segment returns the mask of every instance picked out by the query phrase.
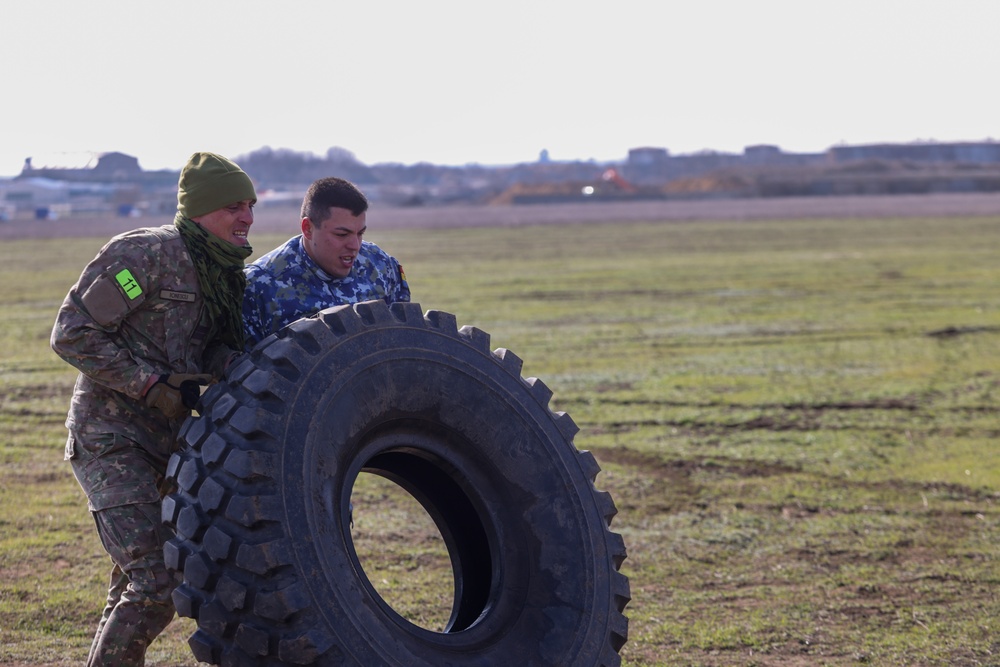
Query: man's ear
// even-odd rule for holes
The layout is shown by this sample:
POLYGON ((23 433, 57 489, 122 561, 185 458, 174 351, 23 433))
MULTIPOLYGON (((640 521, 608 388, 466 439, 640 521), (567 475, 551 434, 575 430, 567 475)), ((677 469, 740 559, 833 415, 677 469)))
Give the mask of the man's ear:
POLYGON ((304 217, 301 221, 301 230, 303 237, 309 240, 312 240, 313 228, 311 221, 308 217, 304 217))

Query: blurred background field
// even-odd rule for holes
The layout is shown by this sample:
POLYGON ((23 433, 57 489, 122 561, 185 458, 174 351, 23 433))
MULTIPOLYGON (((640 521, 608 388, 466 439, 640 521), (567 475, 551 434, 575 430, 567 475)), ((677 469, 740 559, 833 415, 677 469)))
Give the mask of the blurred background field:
MULTIPOLYGON (((569 412, 581 429, 575 444, 593 452, 603 467, 597 486, 612 493, 620 511, 611 528, 624 536, 630 554, 622 569, 631 580, 630 637, 622 652, 624 665, 1000 665, 1000 493, 997 403, 1000 392, 1000 216, 860 217, 856 215, 784 219, 626 220, 614 217, 574 225, 572 215, 558 223, 439 227, 370 224, 369 237, 400 259, 422 308, 444 310, 492 335, 493 347, 507 347, 524 359, 524 375, 540 377, 554 392, 552 408, 569 412)), ((48 336, 59 302, 106 237, 66 235, 57 239, 4 239, 0 245, 0 597, 0 664, 79 664, 87 653, 110 569, 68 465, 62 461, 63 423, 75 373, 48 349, 48 336)), ((417 569, 387 562, 379 566, 395 606, 420 608, 432 586, 417 569)), ((150 665, 194 665, 185 642, 192 622, 180 618, 150 650, 150 665)), ((258 256, 292 235, 294 210, 287 226, 262 224, 250 238, 258 256)), ((388 521, 415 526, 399 498, 373 490, 388 521)), ((416 549, 423 538, 398 530, 396 550, 416 549)))

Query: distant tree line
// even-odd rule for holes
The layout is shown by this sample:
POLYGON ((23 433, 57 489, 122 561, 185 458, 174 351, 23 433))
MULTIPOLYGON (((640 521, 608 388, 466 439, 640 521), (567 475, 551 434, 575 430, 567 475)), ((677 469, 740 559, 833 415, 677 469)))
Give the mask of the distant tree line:
POLYGON ((357 160, 353 153, 345 149, 337 147, 330 148, 324 156, 294 151, 290 149, 263 147, 248 154, 235 157, 236 161, 262 185, 273 188, 295 187, 331 175, 336 175, 361 185, 373 183, 378 181, 371 168, 357 160))

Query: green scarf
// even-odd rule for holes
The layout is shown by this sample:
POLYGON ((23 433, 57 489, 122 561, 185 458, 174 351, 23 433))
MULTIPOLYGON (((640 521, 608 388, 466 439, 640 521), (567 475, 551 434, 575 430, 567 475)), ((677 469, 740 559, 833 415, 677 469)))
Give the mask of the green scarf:
POLYGON ((243 271, 245 259, 253 253, 250 245, 238 246, 218 238, 190 219, 179 213, 175 217, 174 224, 180 232, 197 271, 200 288, 211 318, 221 332, 217 338, 240 352, 244 349, 244 330, 242 314, 243 297, 246 281, 243 271))

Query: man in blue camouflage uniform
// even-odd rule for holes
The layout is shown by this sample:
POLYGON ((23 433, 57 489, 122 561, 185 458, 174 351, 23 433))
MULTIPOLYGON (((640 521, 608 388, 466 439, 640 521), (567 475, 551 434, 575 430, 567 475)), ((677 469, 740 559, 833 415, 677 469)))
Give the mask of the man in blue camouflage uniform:
POLYGON ((410 301, 410 291, 402 268, 398 261, 371 242, 363 241, 366 225, 367 198, 354 184, 340 178, 331 177, 315 180, 305 195, 301 210, 301 233, 246 267, 247 285, 243 305, 247 349, 293 321, 333 306, 382 298, 388 303, 410 301))
POLYGON ((163 547, 170 534, 161 521, 161 495, 168 458, 175 449, 179 428, 199 399, 201 386, 221 376, 226 366, 244 347, 241 311, 244 260, 253 252, 246 239, 257 197, 251 180, 234 162, 212 153, 194 153, 182 171, 178 182, 178 208, 173 225, 135 230, 112 238, 86 267, 61 306, 51 335, 52 350, 79 370, 66 424, 69 431, 65 455, 87 497, 102 544, 114 562, 107 601, 90 650, 87 666, 141 667, 147 648, 175 616, 171 595, 178 582, 164 564, 163 547))

